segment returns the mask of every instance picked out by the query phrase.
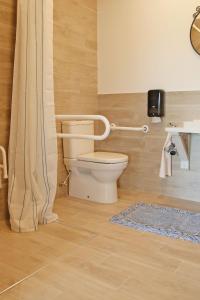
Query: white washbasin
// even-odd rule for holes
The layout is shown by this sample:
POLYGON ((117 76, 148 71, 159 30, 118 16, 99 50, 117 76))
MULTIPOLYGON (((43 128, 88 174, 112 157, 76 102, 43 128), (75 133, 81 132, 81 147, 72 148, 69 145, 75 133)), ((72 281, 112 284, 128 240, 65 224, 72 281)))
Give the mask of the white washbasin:
POLYGON ((181 133, 196 134, 200 134, 200 128, 192 128, 176 127, 169 127, 165 128, 165 131, 169 133, 181 133))
POLYGON ((200 134, 200 120, 196 120, 192 121, 187 121, 183 122, 183 127, 167 127, 165 130, 170 133, 187 133, 191 134, 193 133, 200 134))
POLYGON ((189 138, 189 134, 200 134, 200 120, 195 120, 193 121, 187 121, 183 122, 183 126, 181 127, 169 127, 165 128, 165 131, 171 134, 179 155, 181 166, 182 169, 189 170, 190 166, 190 159, 188 149, 189 149, 188 144, 188 137, 186 140, 183 136, 182 133, 188 134, 187 138, 188 136, 189 138))

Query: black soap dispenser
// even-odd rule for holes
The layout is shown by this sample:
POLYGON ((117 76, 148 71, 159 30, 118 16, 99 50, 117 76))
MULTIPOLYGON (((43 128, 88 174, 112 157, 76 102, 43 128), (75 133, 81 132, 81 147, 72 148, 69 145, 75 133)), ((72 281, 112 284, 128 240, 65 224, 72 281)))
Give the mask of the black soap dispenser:
POLYGON ((164 104, 165 92, 162 90, 158 90, 149 90, 148 93, 148 116, 152 118, 152 122, 154 123, 158 123, 161 122, 161 117, 165 116, 164 115, 164 104))

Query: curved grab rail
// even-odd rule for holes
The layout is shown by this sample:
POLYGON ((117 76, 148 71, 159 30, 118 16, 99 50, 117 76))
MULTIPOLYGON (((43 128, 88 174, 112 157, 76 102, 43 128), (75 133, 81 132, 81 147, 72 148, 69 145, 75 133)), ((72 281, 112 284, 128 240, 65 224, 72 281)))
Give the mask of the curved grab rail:
POLYGON ((0 145, 0 150, 2 154, 3 162, 3 163, 4 164, 0 165, 0 168, 4 169, 3 170, 3 175, 4 179, 7 179, 8 178, 7 163, 6 153, 5 149, 1 146, 0 145))
POLYGON ((57 137, 62 138, 67 138, 86 139, 99 141, 104 140, 109 136, 110 132, 111 129, 110 124, 107 118, 103 116, 99 115, 56 115, 56 120, 64 121, 71 120, 99 120, 103 122, 105 126, 105 130, 103 134, 101 135, 85 135, 75 134, 59 133, 58 132, 57 137))

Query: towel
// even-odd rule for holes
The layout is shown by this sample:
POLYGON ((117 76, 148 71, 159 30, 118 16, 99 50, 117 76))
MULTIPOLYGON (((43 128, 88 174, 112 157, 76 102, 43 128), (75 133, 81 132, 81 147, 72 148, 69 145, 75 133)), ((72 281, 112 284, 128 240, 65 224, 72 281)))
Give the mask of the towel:
POLYGON ((161 164, 160 168, 160 172, 159 176, 162 178, 166 178, 168 176, 172 176, 172 158, 170 154, 170 153, 167 152, 168 147, 170 146, 172 142, 172 138, 171 134, 168 134, 162 151, 161 164))

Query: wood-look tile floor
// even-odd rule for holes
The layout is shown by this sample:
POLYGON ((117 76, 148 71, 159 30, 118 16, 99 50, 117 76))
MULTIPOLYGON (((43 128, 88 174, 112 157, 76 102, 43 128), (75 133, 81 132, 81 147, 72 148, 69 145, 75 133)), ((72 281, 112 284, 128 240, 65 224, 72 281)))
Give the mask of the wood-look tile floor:
POLYGON ((139 192, 128 194, 121 192, 120 201, 113 205, 102 205, 80 200, 67 198, 57 199, 55 209, 60 218, 58 223, 41 226, 38 232, 23 234, 12 233, 5 224, 0 224, 0 289, 1 293, 0 300, 88 300, 92 299, 115 300, 169 300, 173 299, 190 300, 200 299, 200 245, 184 241, 171 239, 148 233, 139 232, 132 229, 109 223, 110 217, 136 202, 164 203, 170 206, 185 208, 200 211, 200 204, 159 196, 152 195, 139 192))

